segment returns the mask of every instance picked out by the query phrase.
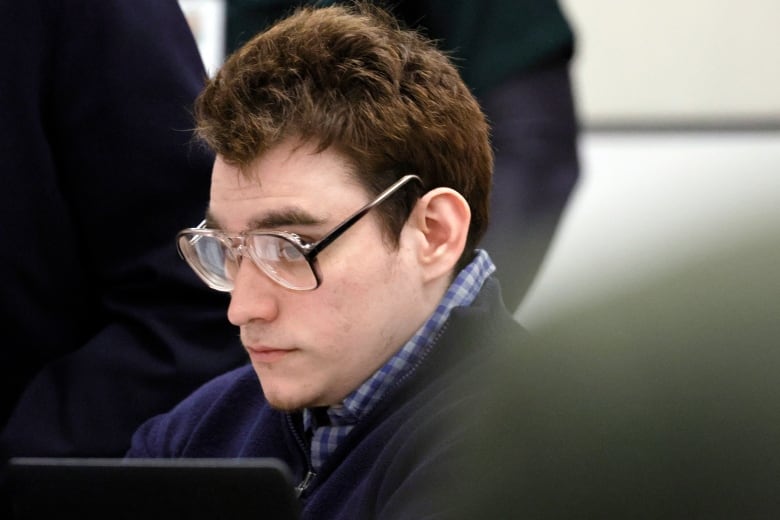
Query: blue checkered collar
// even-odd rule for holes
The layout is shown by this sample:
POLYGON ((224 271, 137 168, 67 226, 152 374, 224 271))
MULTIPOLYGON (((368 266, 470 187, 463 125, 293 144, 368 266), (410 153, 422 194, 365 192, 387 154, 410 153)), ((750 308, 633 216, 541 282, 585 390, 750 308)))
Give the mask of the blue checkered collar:
POLYGON ((329 426, 320 426, 316 424, 313 411, 306 408, 303 413, 304 430, 313 431, 312 446, 312 463, 316 469, 361 418, 368 414, 400 377, 414 368, 421 359, 455 307, 470 305, 478 294, 487 278, 495 271, 495 267, 488 254, 483 250, 477 250, 474 258, 454 279, 432 315, 405 345, 359 387, 347 396, 340 405, 332 406, 327 409, 327 415, 330 422, 329 426))

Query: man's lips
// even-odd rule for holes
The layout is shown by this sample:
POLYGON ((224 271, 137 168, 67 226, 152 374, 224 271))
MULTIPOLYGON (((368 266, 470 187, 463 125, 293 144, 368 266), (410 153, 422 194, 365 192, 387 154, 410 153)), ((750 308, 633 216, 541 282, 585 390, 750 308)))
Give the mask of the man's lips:
POLYGON ((272 363, 280 360, 285 357, 293 351, 293 349, 280 349, 262 346, 245 346, 246 349, 249 354, 251 360, 260 363, 272 363))

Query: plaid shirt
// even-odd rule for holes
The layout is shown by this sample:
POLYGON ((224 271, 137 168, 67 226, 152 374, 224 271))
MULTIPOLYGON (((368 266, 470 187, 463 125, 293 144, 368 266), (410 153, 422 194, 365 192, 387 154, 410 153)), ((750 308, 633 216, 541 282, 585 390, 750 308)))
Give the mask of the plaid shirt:
POLYGON ((319 425, 314 412, 306 408, 303 413, 304 429, 312 434, 311 449, 311 461, 314 471, 318 471, 324 461, 348 434, 356 423, 370 411, 396 381, 404 374, 412 370, 423 356, 431 342, 448 318, 452 309, 459 306, 467 306, 472 303, 488 276, 495 271, 495 267, 485 250, 478 250, 474 259, 457 275, 432 315, 405 345, 359 387, 346 397, 341 404, 329 407, 326 411, 330 424, 319 425))

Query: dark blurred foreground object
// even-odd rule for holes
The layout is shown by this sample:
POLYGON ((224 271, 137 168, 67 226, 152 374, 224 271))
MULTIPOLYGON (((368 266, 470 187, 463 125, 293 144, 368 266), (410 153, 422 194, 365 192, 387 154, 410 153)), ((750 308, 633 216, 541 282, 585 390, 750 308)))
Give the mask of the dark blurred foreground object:
MULTIPOLYGON (((574 35, 556 0, 401 0, 395 1, 373 0, 377 4, 386 6, 409 27, 421 28, 428 37, 440 41, 439 47, 450 52, 455 57, 465 81, 474 90, 492 127, 492 141, 496 156, 490 227, 482 244, 496 264, 505 302, 510 311, 517 308, 537 272, 555 232, 560 218, 579 175, 577 147, 578 126, 568 68, 574 51, 574 35)), ((227 48, 230 52, 301 3, 323 5, 339 3, 333 0, 306 1, 278 0, 227 0, 227 48)))
POLYGON ((177 231, 201 220, 207 201, 212 157, 192 142, 190 107, 206 77, 191 33, 176 0, 43 0, 34 2, 0 1, 0 115, 1 186, 0 271, 4 274, 0 305, 4 325, 0 364, 0 464, 9 456, 122 456, 133 432, 142 420, 168 409, 207 379, 245 362, 245 354, 225 316, 225 299, 201 283, 178 257, 173 240, 177 231))
POLYGON ((490 392, 476 419, 478 434, 467 458, 464 488, 447 490, 462 518, 780 518, 780 248, 775 227, 753 240, 743 240, 689 264, 674 274, 631 294, 595 305, 577 314, 561 316, 538 333, 542 339, 535 349, 517 349, 516 364, 497 369, 490 392))

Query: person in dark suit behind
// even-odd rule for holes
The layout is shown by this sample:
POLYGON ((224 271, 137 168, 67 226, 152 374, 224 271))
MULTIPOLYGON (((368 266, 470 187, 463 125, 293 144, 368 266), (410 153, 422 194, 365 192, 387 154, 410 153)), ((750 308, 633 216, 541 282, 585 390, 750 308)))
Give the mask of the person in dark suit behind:
POLYGON ((4 327, 0 364, 0 445, 3 461, 10 456, 111 456, 125 453, 132 432, 146 417, 164 411, 205 380, 245 362, 246 356, 224 314, 226 300, 204 286, 178 257, 173 242, 176 231, 202 213, 207 201, 212 155, 192 142, 191 104, 204 83, 205 73, 192 35, 176 0, 45 0, 33 2, 2 0, 0 4, 0 154, 3 158, 0 198, 0 271, 4 275, 0 303, 4 327))
MULTIPOLYGON (((574 51, 575 36, 557 0, 372 0, 389 9, 407 26, 421 30, 452 55, 464 79, 479 100, 491 124, 491 138, 495 154, 494 185, 491 197, 491 224, 482 244, 496 264, 505 302, 511 311, 518 307, 541 265, 579 176, 579 161, 577 148, 578 126, 569 68, 574 51)), ((233 50, 300 3, 328 5, 338 0, 227 0, 227 49, 233 50)))

